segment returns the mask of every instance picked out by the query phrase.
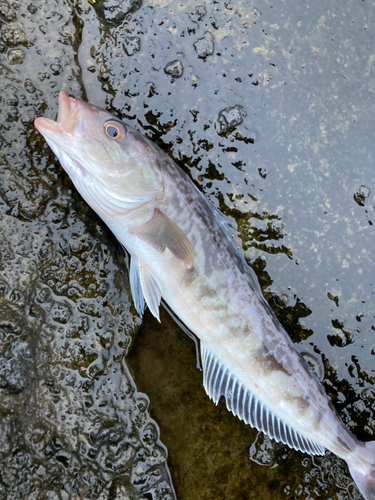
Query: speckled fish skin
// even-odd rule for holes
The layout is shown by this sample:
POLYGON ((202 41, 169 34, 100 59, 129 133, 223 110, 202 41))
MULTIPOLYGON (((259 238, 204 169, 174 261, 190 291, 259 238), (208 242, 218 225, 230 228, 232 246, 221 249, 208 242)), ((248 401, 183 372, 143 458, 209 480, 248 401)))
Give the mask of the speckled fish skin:
POLYGON ((346 461, 357 484, 367 500, 375 499, 374 473, 375 451, 374 442, 364 444, 351 435, 342 422, 320 385, 261 295, 259 286, 238 252, 222 221, 184 172, 153 143, 137 131, 126 124, 125 137, 118 141, 107 137, 102 128, 110 120, 119 121, 103 109, 69 97, 65 92, 61 92, 58 122, 38 117, 35 124, 55 153, 87 203, 95 210, 134 259, 146 268, 158 284, 162 298, 174 312, 234 377, 277 417, 304 437, 331 451, 346 461), (192 263, 179 257, 167 248, 158 249, 159 228, 152 233, 152 226, 157 219, 166 232, 176 224, 186 236, 193 250, 192 263))

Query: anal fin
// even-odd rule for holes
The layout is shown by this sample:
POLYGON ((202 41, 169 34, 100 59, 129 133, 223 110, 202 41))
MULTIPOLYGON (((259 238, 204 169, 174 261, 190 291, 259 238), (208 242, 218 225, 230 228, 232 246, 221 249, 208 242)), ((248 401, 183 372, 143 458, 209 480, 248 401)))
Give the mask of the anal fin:
POLYGON ((294 449, 314 455, 324 455, 325 448, 315 443, 302 435, 286 424, 281 420, 257 399, 221 362, 217 357, 213 355, 206 345, 201 342, 201 355, 203 366, 203 383, 206 391, 210 398, 217 404, 221 396, 225 396, 227 409, 235 415, 248 424, 263 432, 278 442, 281 442, 294 449))

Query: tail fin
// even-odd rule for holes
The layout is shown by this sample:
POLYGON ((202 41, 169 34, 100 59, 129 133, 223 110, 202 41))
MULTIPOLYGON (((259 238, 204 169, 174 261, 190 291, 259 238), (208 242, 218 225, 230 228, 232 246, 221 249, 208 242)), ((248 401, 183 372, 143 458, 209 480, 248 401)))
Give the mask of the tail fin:
MULTIPOLYGON (((350 473, 356 484, 358 488, 366 500, 375 500, 375 466, 374 464, 372 471, 367 474, 364 474, 349 466, 350 473)), ((375 464, 375 441, 366 443, 365 448, 368 453, 370 463, 375 464)))

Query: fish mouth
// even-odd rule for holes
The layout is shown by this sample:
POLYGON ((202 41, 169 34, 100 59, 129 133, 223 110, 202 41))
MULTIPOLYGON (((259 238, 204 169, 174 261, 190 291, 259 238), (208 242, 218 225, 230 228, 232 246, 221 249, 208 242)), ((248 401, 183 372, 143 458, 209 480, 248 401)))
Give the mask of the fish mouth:
POLYGON ((58 133, 67 136, 72 136, 73 132, 80 117, 80 113, 78 107, 78 103, 76 99, 70 97, 66 91, 60 91, 59 96, 59 106, 57 119, 56 121, 42 117, 35 118, 34 124, 38 131, 44 136, 50 133, 58 133))
POLYGON ((83 131, 82 120, 82 109, 79 109, 81 101, 70 97, 66 91, 59 92, 59 104, 57 120, 56 121, 42 117, 35 118, 34 124, 38 131, 41 133, 52 150, 59 159, 64 168, 73 179, 78 178, 85 177, 87 173, 81 161, 75 155, 72 147, 75 133, 79 134, 83 131))

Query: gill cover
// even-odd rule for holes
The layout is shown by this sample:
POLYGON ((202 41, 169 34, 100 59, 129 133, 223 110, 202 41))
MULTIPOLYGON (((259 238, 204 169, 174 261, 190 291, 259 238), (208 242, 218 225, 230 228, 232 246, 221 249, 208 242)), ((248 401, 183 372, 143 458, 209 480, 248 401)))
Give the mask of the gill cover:
POLYGON ((70 97, 62 90, 59 97, 59 109, 57 121, 41 118, 35 119, 35 126, 44 137, 79 191, 90 206, 100 215, 110 216, 124 214, 149 202, 163 192, 163 182, 156 158, 155 146, 137 131, 101 108, 70 97))

